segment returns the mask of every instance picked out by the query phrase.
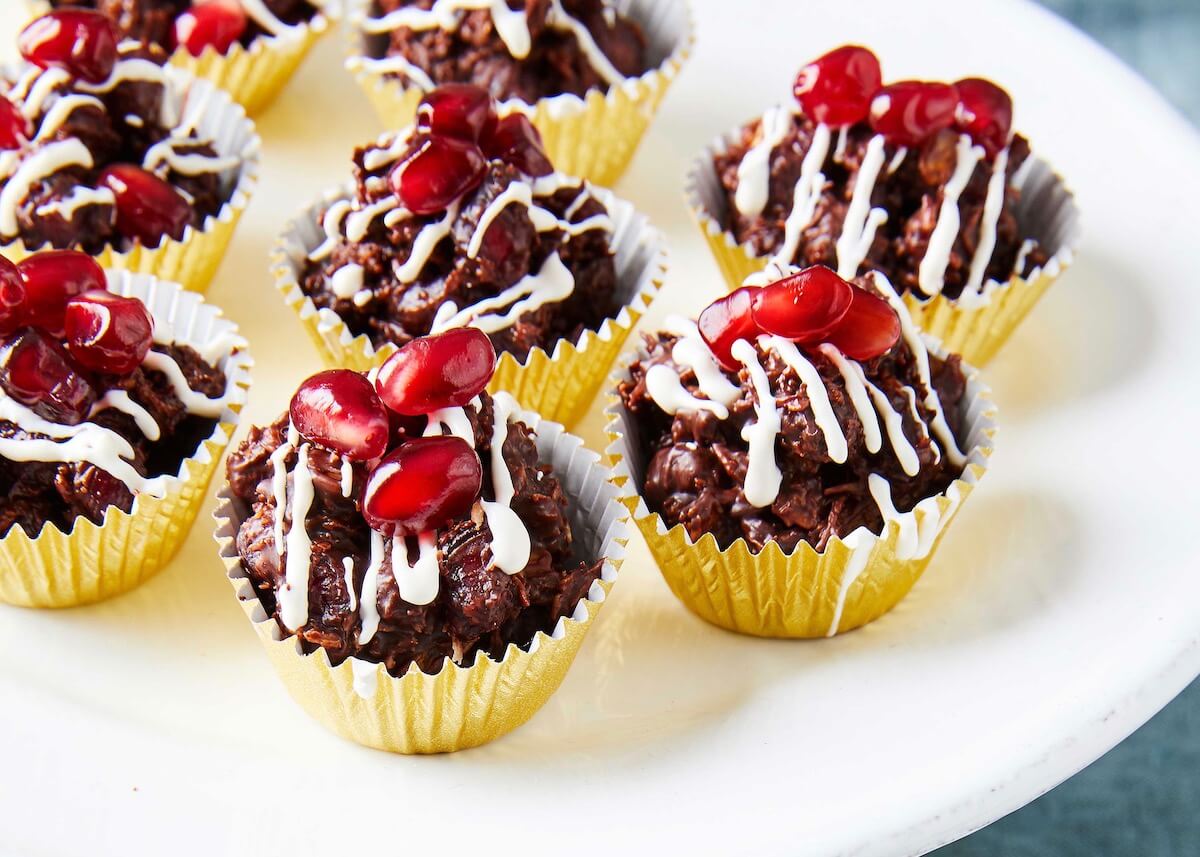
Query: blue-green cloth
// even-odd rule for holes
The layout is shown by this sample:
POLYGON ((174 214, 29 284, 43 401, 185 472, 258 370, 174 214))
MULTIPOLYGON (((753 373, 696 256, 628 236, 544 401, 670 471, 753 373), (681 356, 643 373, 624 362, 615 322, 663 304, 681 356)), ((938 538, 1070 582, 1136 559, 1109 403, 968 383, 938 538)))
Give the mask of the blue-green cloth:
MULTIPOLYGON (((1139 731, 1086 770, 1028 806, 965 839, 935 852, 942 857, 1200 857, 1200 680, 1139 731)), ((1086 31, 1146 77, 1191 121, 1200 125, 1200 0, 1040 0, 1045 5, 1086 31)))

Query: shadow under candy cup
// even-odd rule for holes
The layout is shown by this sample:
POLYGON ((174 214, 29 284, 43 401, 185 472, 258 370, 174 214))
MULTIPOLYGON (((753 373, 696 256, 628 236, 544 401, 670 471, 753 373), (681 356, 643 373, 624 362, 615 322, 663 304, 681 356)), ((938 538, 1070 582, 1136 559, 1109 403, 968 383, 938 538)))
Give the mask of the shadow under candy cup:
MULTIPOLYGON (((617 276, 617 299, 622 306, 615 316, 605 319, 597 329, 586 330, 575 340, 560 339, 550 353, 535 347, 523 361, 501 352, 489 391, 509 391, 523 406, 570 428, 581 419, 605 381, 628 336, 660 289, 666 277, 667 253, 663 237, 632 205, 597 187, 594 194, 607 207, 615 225, 610 246, 614 251, 617 276)), ((286 225, 271 257, 276 287, 311 337, 327 367, 365 371, 384 362, 398 349, 390 343, 376 348, 365 334, 354 336, 342 319, 329 308, 319 309, 298 285, 308 256, 326 239, 320 222, 322 212, 334 202, 354 196, 351 187, 330 191, 286 225)))
MULTIPOLYGON (((208 46, 197 58, 181 47, 170 54, 170 64, 210 83, 228 93, 233 100, 243 106, 248 115, 256 115, 268 106, 279 94, 319 39, 338 23, 340 0, 329 0, 311 20, 300 24, 277 36, 263 35, 253 40, 248 47, 236 42, 223 54, 208 46)), ((45 14, 51 7, 43 0, 27 0, 31 18, 45 14)))
MULTIPOLYGON (((506 105, 526 113, 541 134, 545 150, 556 169, 565 174, 585 178, 598 185, 611 186, 624 173, 668 89, 691 52, 695 29, 688 0, 617 0, 618 11, 638 22, 646 32, 650 71, 610 86, 606 92, 593 88, 581 98, 570 93, 541 99, 530 105, 513 100, 506 105)), ((413 123, 418 104, 432 83, 423 72, 410 70, 408 80, 389 76, 378 61, 384 56, 388 36, 363 33, 362 22, 373 7, 372 0, 350 0, 351 57, 346 63, 387 128, 403 128, 413 123)))
POLYGON ((615 581, 625 554, 628 514, 618 500, 610 471, 600 465, 599 456, 585 448, 581 440, 533 413, 518 411, 512 415, 535 430, 540 460, 553 466, 567 497, 579 561, 604 561, 602 573, 570 617, 560 618, 551 633, 538 632, 527 650, 510 643, 500 661, 480 652, 473 665, 464 668, 447 659, 438 673, 430 675, 413 666, 400 679, 389 675, 382 665, 356 661, 332 665, 324 648, 305 655, 295 637, 284 636, 278 623, 265 612, 241 564, 236 545, 237 528, 248 512, 224 488, 219 494, 215 536, 229 581, 282 681, 296 702, 322 725, 348 740, 378 749, 407 754, 453 752, 487 743, 522 725, 540 709, 559 686, 615 581))
MULTIPOLYGON (((947 352, 960 354, 970 364, 984 367, 1072 261, 1080 238, 1079 215, 1074 198, 1061 179, 1045 161, 1035 160, 1020 181, 1021 197, 1015 212, 1022 235, 1037 241, 1051 257, 1047 263, 1024 277, 1015 274, 1003 283, 988 283, 980 295, 953 299, 939 294, 931 298, 905 291, 901 296, 916 326, 940 341, 947 352)), ((757 255, 749 244, 740 244, 724 224, 729 222, 729 200, 714 166, 714 157, 728 149, 740 131, 714 141, 693 164, 686 179, 685 199, 730 290, 740 287, 749 275, 763 271, 769 258, 757 255)))
POLYGON ((158 572, 173 557, 186 538, 207 495, 209 483, 232 436, 250 384, 251 358, 240 342, 235 325, 195 293, 145 275, 109 271, 109 291, 143 300, 159 325, 169 325, 177 341, 194 346, 200 353, 227 350, 213 361, 226 373, 228 397, 214 430, 180 466, 178 473, 169 477, 163 497, 137 494, 129 512, 110 506, 100 525, 80 516, 68 533, 49 523, 33 538, 16 525, 0 541, 0 602, 26 607, 59 608, 93 603, 132 590, 158 572))
MULTIPOLYGON (((207 289, 224 256, 237 225, 257 186, 261 143, 253 122, 247 117, 243 108, 210 83, 177 69, 168 68, 167 72, 179 117, 196 116, 195 126, 200 138, 211 139, 218 156, 239 158, 240 165, 222 175, 222 186, 229 194, 227 202, 213 215, 206 218, 199 230, 189 226, 179 240, 165 238, 155 247, 149 248, 136 241, 128 250, 119 250, 110 245, 94 257, 102 267, 152 276, 201 292, 207 289)), ((0 254, 16 262, 49 246, 29 247, 18 240, 0 246, 0 254)))
MULTIPOLYGON (((988 388, 980 382, 977 371, 963 364, 968 380, 963 406, 966 463, 962 474, 943 493, 921 501, 912 511, 889 521, 880 536, 861 528, 841 538, 835 536, 821 553, 803 541, 788 555, 773 541, 756 554, 742 538, 723 550, 711 533, 694 542, 681 524, 668 528, 660 514, 651 511, 640 494, 646 472, 637 420, 628 413, 615 393, 618 384, 629 380, 632 361, 646 356, 644 350, 624 361, 612 378, 606 431, 611 442, 606 452, 621 491, 621 500, 630 511, 670 589, 687 608, 711 624, 743 634, 776 638, 815 638, 832 636, 863 626, 888 612, 906 596, 928 565, 949 524, 987 469, 995 431, 995 408, 988 388)), ((930 346, 930 353, 943 358, 945 351, 930 346)))

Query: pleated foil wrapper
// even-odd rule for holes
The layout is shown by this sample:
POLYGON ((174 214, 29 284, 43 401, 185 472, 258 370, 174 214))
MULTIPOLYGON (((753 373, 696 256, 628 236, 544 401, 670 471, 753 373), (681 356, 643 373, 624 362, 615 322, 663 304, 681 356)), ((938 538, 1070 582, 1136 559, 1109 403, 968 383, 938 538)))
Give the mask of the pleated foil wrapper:
POLYGON ((382 665, 346 661, 334 667, 323 649, 305 655, 295 636, 285 635, 277 621, 265 612, 242 565, 236 547, 237 528, 249 512, 223 488, 219 494, 215 536, 228 579, 279 676, 295 701, 322 725, 346 739, 373 748, 407 754, 447 753, 485 744, 524 724, 541 708, 559 686, 618 576, 629 534, 628 517, 607 468, 601 466, 599 456, 585 448, 579 438, 527 411, 516 411, 513 416, 535 429, 541 462, 552 465, 566 493, 579 561, 604 561, 602 574, 569 617, 560 618, 550 633, 539 632, 526 650, 511 643, 499 661, 481 652, 471 666, 461 666, 448 659, 436 674, 426 674, 414 665, 401 678, 391 676, 382 665), (366 667, 367 677, 354 671, 366 667))
MULTIPOLYGON (((638 422, 623 406, 616 392, 618 384, 630 380, 631 363, 647 355, 644 349, 624 359, 611 378, 606 431, 611 442, 606 451, 622 497, 670 589, 687 608, 711 624, 743 634, 776 638, 825 638, 863 626, 888 612, 906 596, 929 564, 946 529, 985 472, 993 449, 996 409, 976 370, 963 364, 968 380, 963 409, 967 460, 962 475, 941 494, 925 500, 899 521, 889 520, 879 536, 862 527, 844 537, 834 537, 821 553, 803 541, 789 554, 772 541, 756 554, 742 538, 723 550, 711 533, 694 542, 681 524, 671 527, 640 496, 646 473, 638 422)), ((940 357, 946 353, 931 342, 930 352, 940 357)))
MULTIPOLYGON (((261 142, 254 124, 246 115, 245 110, 225 93, 206 80, 199 80, 186 71, 168 67, 169 93, 176 99, 177 115, 183 117, 192 109, 199 117, 196 127, 199 137, 211 139, 218 155, 238 158, 242 164, 222 176, 222 185, 230 197, 215 215, 207 217, 199 229, 188 226, 180 240, 164 239, 153 249, 136 242, 129 249, 121 250, 108 246, 94 257, 103 268, 125 270, 157 277, 199 292, 206 290, 222 260, 238 223, 258 185, 261 142)), ((0 254, 15 262, 50 247, 28 247, 18 240, 0 246, 0 254)))
MULTIPOLYGON (((277 36, 259 36, 248 47, 235 42, 224 55, 209 46, 197 57, 184 49, 176 49, 170 56, 170 64, 208 82, 226 92, 252 116, 257 115, 274 101, 318 40, 334 28, 340 19, 341 0, 326 0, 318 5, 322 8, 310 21, 302 23, 277 36)), ((30 18, 38 17, 51 9, 43 0, 26 0, 30 18)))
MULTIPOLYGON (((1046 162, 1037 159, 1021 179, 1021 199, 1015 211, 1022 236, 1036 241, 1051 256, 1048 262, 1025 277, 1014 274, 1006 283, 989 283, 981 295, 952 299, 939 294, 932 298, 907 292, 901 295, 915 323, 942 343, 949 352, 961 354, 967 362, 981 367, 987 364, 1060 275, 1072 263, 1080 238, 1080 217, 1072 192, 1046 162)), ((714 141, 694 162, 687 175, 685 193, 687 203, 730 289, 740 288, 746 277, 765 269, 769 258, 756 255, 750 244, 740 244, 724 225, 729 222, 729 201, 714 166, 714 158, 728 150, 740 132, 736 131, 714 141)))
MULTIPOLYGON (((615 316, 605 319, 596 330, 585 330, 575 341, 560 339, 550 353, 535 347, 524 361, 502 352, 489 391, 509 391, 522 406, 571 428, 583 417, 610 372, 628 336, 662 287, 667 272, 667 252, 663 235, 628 203, 597 187, 595 196, 606 205, 615 225, 611 241, 617 273, 617 299, 622 306, 615 316)), ((354 197, 351 185, 327 192, 286 225, 272 254, 272 270, 276 287, 287 305, 296 313, 327 367, 365 371, 382 363, 398 349, 390 343, 376 348, 366 334, 353 335, 341 317, 329 308, 319 309, 299 286, 308 255, 325 240, 320 215, 335 201, 354 197)))
POLYGON ((110 506, 100 525, 80 516, 68 533, 49 523, 34 537, 16 525, 0 541, 0 602, 26 607, 59 608, 97 602, 131 590, 158 572, 173 557, 186 538, 207 495, 208 486, 235 429, 250 386, 251 359, 234 323, 223 317, 218 307, 205 303, 200 295, 144 274, 109 271, 109 291, 141 299, 151 311, 159 330, 168 325, 176 341, 195 347, 203 355, 209 355, 225 373, 230 397, 212 432, 168 480, 164 497, 137 494, 129 512, 110 506))
MULTIPOLYGON (((582 177, 602 186, 612 186, 625 171, 667 91, 691 53, 694 40, 694 22, 688 0, 616 0, 616 10, 641 24, 646 35, 651 70, 609 87, 607 92, 593 88, 581 98, 570 93, 542 99, 530 105, 510 100, 506 106, 524 111, 540 132, 550 160, 561 173, 582 177)), ((372 8, 372 0, 349 0, 350 54, 347 65, 387 128, 395 130, 412 124, 418 104, 428 88, 429 81, 389 76, 372 67, 370 57, 383 57, 388 34, 373 35, 362 32, 362 23, 372 8)))

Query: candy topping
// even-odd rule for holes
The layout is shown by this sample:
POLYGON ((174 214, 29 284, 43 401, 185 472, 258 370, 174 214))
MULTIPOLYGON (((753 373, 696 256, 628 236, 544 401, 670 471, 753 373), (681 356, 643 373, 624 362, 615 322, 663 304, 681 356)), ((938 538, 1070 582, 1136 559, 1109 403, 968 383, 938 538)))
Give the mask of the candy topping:
POLYGON ((119 35, 115 23, 101 12, 85 9, 61 9, 50 12, 28 24, 18 37, 18 48, 26 60, 42 68, 61 68, 73 76, 94 84, 102 83, 109 77, 117 61, 119 35))
POLYGON ((133 372, 143 361, 150 349, 153 339, 153 319, 140 300, 119 296, 103 290, 96 290, 74 297, 67 303, 64 323, 66 347, 71 356, 83 367, 100 373, 125 375, 133 372))
POLYGON ((753 317, 752 308, 759 289, 752 286, 744 286, 710 304, 699 316, 697 324, 701 336, 721 365, 729 371, 736 371, 740 365, 731 353, 732 345, 739 340, 753 341, 762 331, 753 317))
POLYGON ((852 125, 866 118, 874 96, 879 91, 882 81, 880 63, 874 53, 864 47, 847 45, 835 49, 815 60, 801 70, 794 85, 794 94, 808 115, 815 121, 837 128, 852 125))
POLYGON ((16 265, 4 257, 0 255, 0 335, 7 335, 24 323, 21 307, 25 299, 26 289, 19 270, 16 265))
POLYGON ((9 341, 0 355, 4 370, 0 375, 0 382, 8 394, 44 418, 69 425, 75 425, 85 419, 96 396, 95 391, 81 373, 77 371, 62 348, 42 333, 33 329, 25 329, 9 341))
POLYGON ((826 340, 852 359, 862 361, 873 359, 889 351, 899 340, 902 332, 899 318, 887 301, 856 285, 853 289, 853 299, 843 318, 826 333, 826 340))
POLYGON ((304 438, 335 450, 352 460, 369 460, 383 455, 387 448, 389 439, 389 417, 372 384, 362 374, 346 369, 337 369, 321 372, 307 379, 292 397, 289 410, 292 424, 304 438))
POLYGON ((803 343, 820 342, 845 315, 852 302, 853 287, 831 270, 823 266, 814 266, 797 272, 761 289, 754 297, 752 308, 753 319, 764 331, 803 343))
POLYGON ((23 282, 23 293, 20 298, 20 304, 15 310, 15 327, 26 325, 36 327, 57 338, 62 336, 67 304, 71 299, 88 291, 103 290, 107 281, 104 271, 92 257, 81 252, 66 250, 57 250, 38 253, 23 260, 16 266, 23 282))
POLYGON ((977 78, 968 78, 954 83, 959 99, 954 123, 958 129, 970 135, 973 141, 984 148, 989 157, 995 157, 1007 144, 1011 133, 1013 105, 1011 98, 1007 92, 992 82, 977 78))
POLYGON ((953 124, 958 103, 958 95, 953 85, 938 82, 902 81, 882 88, 871 102, 870 121, 875 131, 897 146, 916 146, 953 124))
POLYGON ((417 130, 434 136, 454 138, 466 142, 477 143, 495 129, 497 118, 495 101, 485 89, 471 84, 452 83, 443 85, 426 94, 417 108, 417 130))
POLYGON ((398 414, 411 415, 429 414, 439 409, 464 406, 485 389, 496 367, 496 352, 487 336, 476 328, 455 328, 442 334, 415 339, 404 346, 382 366, 376 382, 376 387, 384 403, 398 414))
POLYGON ((503 160, 527 175, 538 178, 555 172, 553 166, 544 150, 541 135, 527 117, 519 113, 512 113, 499 120, 491 134, 483 139, 484 152, 488 157, 503 160))
POLYGON ((391 536, 415 535, 444 526, 454 519, 467 514, 482 489, 482 466, 477 453, 468 443, 455 435, 415 438, 403 444, 386 456, 369 475, 362 499, 362 514, 374 529, 391 536))
POLYGON ((10 150, 18 148, 31 137, 30 124, 21 112, 19 107, 7 98, 0 96, 0 150, 10 150))
POLYGON ((204 0, 181 12, 175 20, 172 37, 175 48, 183 48, 194 57, 198 57, 210 46, 219 54, 224 55, 241 38, 248 24, 247 16, 240 3, 235 0, 204 0))
POLYGON ((121 233, 141 241, 147 247, 156 247, 165 236, 179 241, 191 221, 192 207, 168 182, 133 164, 115 164, 104 168, 98 184, 111 190, 115 197, 117 228, 121 233))
POLYGON ((451 137, 429 137, 419 147, 414 154, 395 168, 391 175, 392 185, 405 207, 416 214, 432 214, 446 210, 455 200, 477 187, 483 180, 486 170, 486 161, 483 154, 475 143, 451 137))

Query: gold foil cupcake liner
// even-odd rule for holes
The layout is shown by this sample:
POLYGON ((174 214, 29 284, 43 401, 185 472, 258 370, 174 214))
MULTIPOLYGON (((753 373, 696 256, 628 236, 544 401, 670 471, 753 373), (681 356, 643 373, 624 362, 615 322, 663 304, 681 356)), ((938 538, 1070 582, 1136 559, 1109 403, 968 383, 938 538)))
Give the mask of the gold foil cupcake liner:
MULTIPOLYGON (((972 365, 985 366, 1054 282, 1071 263, 1079 240, 1079 213, 1071 191, 1047 163, 1035 159, 1020 178, 1021 198, 1015 212, 1023 234, 1048 251, 1050 260, 1024 277, 1015 274, 1005 283, 989 283, 981 295, 954 299, 939 295, 929 299, 906 292, 902 296, 916 325, 939 340, 950 353, 959 353, 972 365)), ((685 194, 687 203, 730 289, 740 287, 747 276, 762 270, 769 260, 756 254, 751 244, 738 244, 734 235, 722 225, 728 221, 728 199, 714 166, 714 157, 728 149, 735 139, 732 135, 715 140, 692 165, 687 177, 685 194)))
MULTIPOLYGON (((147 248, 136 242, 130 250, 121 251, 109 246, 94 256, 102 267, 148 275, 198 291, 206 290, 222 260, 237 225, 257 186, 261 145, 254 123, 247 117, 243 108, 207 81, 197 79, 182 70, 167 68, 172 93, 178 99, 176 115, 185 116, 190 108, 198 118, 196 128, 200 137, 212 140, 218 155, 238 157, 242 164, 223 178, 223 186, 231 195, 216 214, 206 218, 200 229, 188 226, 180 240, 164 239, 156 248, 147 248)), ((31 248, 19 240, 0 245, 0 254, 15 262, 49 247, 44 246, 31 248)))
MULTIPOLYGON (((646 34, 651 71, 609 87, 607 93, 593 88, 583 98, 570 94, 541 99, 531 105, 510 100, 506 106, 525 112, 540 132, 551 162, 564 174, 583 177, 599 185, 612 186, 625 171, 667 91, 690 54, 694 40, 694 24, 688 0, 625 0, 616 4, 619 11, 640 23, 646 34)), ((382 56, 387 36, 367 36, 360 29, 373 0, 350 0, 351 57, 346 63, 387 128, 397 130, 413 123, 417 106, 430 82, 427 77, 421 83, 393 78, 372 67, 371 56, 382 56)))
POLYGON ((129 591, 154 575, 172 558, 186 538, 207 494, 208 486, 236 426, 250 382, 251 360, 235 325, 199 295, 146 275, 109 271, 109 290, 141 299, 151 311, 159 330, 170 329, 176 341, 191 345, 225 371, 230 397, 212 433, 168 480, 164 496, 137 495, 129 512, 110 506, 99 525, 84 517, 78 518, 68 533, 49 523, 32 538, 18 525, 0 540, 0 602, 27 607, 60 608, 96 602, 129 591))
MULTIPOLYGON (((987 469, 995 431, 995 407, 976 370, 963 364, 968 380, 963 406, 967 459, 962 475, 940 494, 922 501, 910 512, 888 521, 880 536, 861 528, 842 538, 834 537, 821 553, 803 541, 789 555, 773 542, 755 554, 743 538, 722 550, 711 533, 694 542, 681 524, 668 528, 662 517, 649 509, 640 493, 645 475, 637 420, 627 413, 616 393, 617 385, 629 380, 632 361, 646 356, 644 349, 624 360, 612 377, 607 429, 611 443, 606 451, 622 496, 672 592, 689 610, 712 624, 738 633, 773 638, 814 638, 831 636, 863 626, 888 612, 905 597, 929 564, 948 525, 987 469)), ((931 353, 944 357, 944 351, 931 345, 931 353)))
MULTIPOLYGON (((183 49, 177 49, 169 56, 171 64, 224 90, 252 116, 266 108, 279 94, 319 39, 327 33, 339 18, 337 2, 326 2, 322 10, 311 19, 278 36, 262 36, 253 40, 249 47, 236 43, 223 55, 211 47, 205 49, 198 58, 183 49)), ((44 14, 51 7, 43 0, 29 0, 30 18, 44 14)))
MULTIPOLYGON (((525 407, 570 428, 581 419, 605 381, 628 336, 660 289, 666 277, 667 253, 663 237, 632 205, 599 188, 593 189, 598 199, 605 204, 615 225, 611 241, 617 273, 617 298, 622 307, 615 316, 605 319, 596 330, 585 330, 575 341, 558 340, 551 353, 537 347, 522 361, 507 353, 501 354, 489 390, 507 390, 525 407)), ((307 256, 325 240, 320 216, 333 202, 354 197, 351 185, 329 191, 287 224, 272 254, 272 270, 276 286, 288 306, 296 312, 327 366, 365 371, 382 363, 397 350, 391 343, 376 348, 366 334, 353 335, 341 317, 329 308, 318 309, 299 285, 307 256)))
POLYGON ((520 726, 536 713, 559 686, 618 575, 628 536, 628 514, 619 501, 610 473, 577 437, 531 413, 518 411, 513 415, 535 430, 541 460, 554 466, 570 504, 570 514, 580 560, 604 560, 602 574, 569 618, 561 618, 550 634, 538 632, 527 651, 510 643, 500 661, 480 652, 472 666, 462 667, 447 659, 437 674, 426 674, 413 665, 403 677, 393 677, 379 664, 367 664, 368 678, 355 674, 358 661, 332 665, 324 648, 305 655, 295 637, 283 635, 278 623, 265 612, 240 562, 236 544, 237 527, 245 514, 225 488, 219 494, 215 535, 229 581, 286 688, 302 708, 325 727, 347 739, 374 748, 407 754, 449 752, 485 744, 520 726))

